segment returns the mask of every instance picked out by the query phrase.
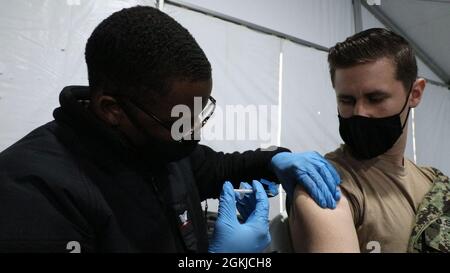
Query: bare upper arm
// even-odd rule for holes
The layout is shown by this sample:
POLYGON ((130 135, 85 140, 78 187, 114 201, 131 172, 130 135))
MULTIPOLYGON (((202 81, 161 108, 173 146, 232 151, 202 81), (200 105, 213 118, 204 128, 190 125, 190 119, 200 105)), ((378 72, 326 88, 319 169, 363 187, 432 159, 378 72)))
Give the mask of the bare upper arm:
POLYGON ((320 208, 304 189, 299 186, 295 189, 292 210, 289 220, 290 229, 294 248, 296 252, 360 252, 356 231, 349 204, 347 198, 343 195, 334 210, 320 208))

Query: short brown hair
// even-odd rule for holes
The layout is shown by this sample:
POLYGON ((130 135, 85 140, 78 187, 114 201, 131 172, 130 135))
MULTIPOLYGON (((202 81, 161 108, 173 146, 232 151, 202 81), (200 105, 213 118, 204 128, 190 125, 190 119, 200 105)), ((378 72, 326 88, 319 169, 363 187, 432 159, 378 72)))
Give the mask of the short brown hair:
POLYGON ((417 77, 417 65, 414 51, 406 39, 395 33, 389 30, 381 28, 371 28, 358 33, 337 44, 329 49, 328 60, 331 79, 334 88, 334 79, 336 68, 347 68, 359 64, 369 63, 381 58, 386 57, 390 58, 396 66, 396 79, 401 81, 407 92, 417 77))

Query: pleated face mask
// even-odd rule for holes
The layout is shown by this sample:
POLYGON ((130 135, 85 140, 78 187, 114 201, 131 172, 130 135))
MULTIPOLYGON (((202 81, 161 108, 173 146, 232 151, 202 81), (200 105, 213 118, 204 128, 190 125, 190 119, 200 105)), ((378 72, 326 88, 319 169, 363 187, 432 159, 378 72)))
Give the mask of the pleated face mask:
POLYGON ((348 118, 343 118, 339 113, 338 116, 340 125, 339 128, 340 136, 349 147, 353 156, 358 159, 365 160, 373 158, 383 154, 391 148, 402 134, 405 126, 406 126, 410 111, 410 107, 408 107, 408 113, 404 124, 401 123, 401 116, 407 104, 412 87, 411 87, 401 111, 397 114, 388 117, 378 118, 371 118, 363 116, 355 115, 348 118))

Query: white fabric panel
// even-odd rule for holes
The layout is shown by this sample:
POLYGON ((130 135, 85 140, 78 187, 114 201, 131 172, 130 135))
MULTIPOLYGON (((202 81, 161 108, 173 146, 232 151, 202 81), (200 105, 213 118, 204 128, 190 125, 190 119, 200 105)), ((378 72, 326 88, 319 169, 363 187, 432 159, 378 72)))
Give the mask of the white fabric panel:
POLYGON ((351 35, 354 30, 352 5, 351 0, 285 0, 281 1, 265 0, 229 0, 225 1, 221 0, 183 0, 186 2, 243 20, 272 29, 309 41, 328 47, 333 45, 351 35))
POLYGON ((59 93, 64 86, 72 84, 87 84, 87 71, 84 59, 84 50, 86 41, 94 28, 99 22, 115 11, 138 4, 154 5, 154 0, 140 1, 136 0, 120 1, 69 0, 63 1, 38 0, 34 1, 24 0, 2 1, 0 12, 0 122, 2 129, 0 133, 0 152, 33 129, 53 119, 52 114, 53 109, 59 105, 58 100, 59 93))
POLYGON ((429 67, 420 60, 422 59, 416 58, 417 62, 418 69, 418 73, 419 77, 423 77, 439 82, 443 82, 443 80, 436 75, 432 70, 428 68, 429 67))
POLYGON ((269 127, 272 137, 266 141, 266 136, 258 133, 253 141, 250 134, 239 135, 244 131, 260 125, 251 123, 249 117, 244 124, 237 125, 237 114, 232 118, 226 116, 233 112, 225 111, 227 107, 234 107, 240 105, 249 109, 258 109, 278 105, 278 65, 280 46, 279 39, 271 36, 258 33, 243 27, 195 12, 169 5, 165 5, 165 12, 176 19, 192 33, 212 64, 213 74, 213 91, 212 96, 216 98, 218 107, 213 118, 209 120, 204 129, 204 143, 216 149, 229 152, 236 151, 241 151, 258 148, 266 143, 275 141, 277 129, 277 111, 268 109, 267 117, 258 111, 258 115, 269 127), (266 119, 272 116, 271 120, 266 119))
POLYGON ((297 45, 286 41, 283 45, 283 80, 282 103, 282 126, 281 145, 286 146, 296 151, 306 151, 315 150, 322 154, 329 152, 337 148, 342 141, 339 135, 339 126, 335 93, 332 87, 328 70, 327 58, 327 54, 313 49, 297 45))
POLYGON ((376 18, 363 6, 361 6, 361 13, 363 29, 376 28, 385 28, 385 25, 383 24, 376 18))
MULTIPOLYGON (((276 134, 278 130, 277 121, 278 114, 277 109, 270 109, 270 106, 278 106, 278 67, 280 47, 280 39, 267 35, 261 34, 243 27, 195 12, 165 4, 164 11, 174 18, 190 31, 204 51, 211 63, 213 71, 213 89, 212 96, 216 98, 218 106, 214 115, 203 128, 203 138, 202 143, 209 146, 218 151, 233 152, 266 147, 268 143, 276 144, 276 134), (249 117, 243 124, 237 126, 235 122, 244 120, 234 115, 234 119, 226 116, 231 112, 226 111, 226 107, 234 107, 239 105, 255 109, 268 107, 267 116, 261 112, 257 111, 258 122, 251 122, 249 117), (250 139, 250 133, 240 138, 238 134, 261 126, 261 123, 265 123, 270 135, 258 132, 255 140, 250 139), (227 134, 232 137, 227 139, 227 134)), ((279 197, 270 198, 270 219, 279 214, 279 197)), ((209 211, 217 211, 218 200, 208 200, 209 211)), ((238 112, 243 114, 243 110, 238 112)))
POLYGON ((450 117, 450 92, 448 89, 432 85, 427 85, 421 103, 416 109, 416 125, 417 156, 419 165, 436 167, 448 175, 450 175, 450 145, 449 141, 450 131, 449 121, 450 117))

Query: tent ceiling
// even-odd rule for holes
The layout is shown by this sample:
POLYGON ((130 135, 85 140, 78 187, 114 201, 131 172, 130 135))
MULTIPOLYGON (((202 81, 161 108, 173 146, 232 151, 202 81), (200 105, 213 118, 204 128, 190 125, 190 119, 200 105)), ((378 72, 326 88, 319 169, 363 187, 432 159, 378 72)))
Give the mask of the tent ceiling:
MULTIPOLYGON (((444 83, 450 84, 450 0, 378 0, 380 5, 369 6, 365 0, 352 0, 359 1, 386 25, 401 33, 408 38, 417 49, 417 54, 444 83)), ((163 0, 172 4, 177 3, 187 7, 197 7, 193 9, 202 10, 206 13, 219 12, 213 15, 220 18, 230 17, 251 22, 264 28, 265 27, 275 32, 280 31, 286 34, 312 42, 325 47, 331 46, 323 41, 316 41, 301 26, 305 23, 299 19, 307 16, 301 13, 303 5, 312 8, 334 4, 334 1, 285 0, 285 5, 277 5, 278 1, 262 0, 229 0, 225 1, 215 0, 163 0), (282 18, 276 18, 273 10, 290 15, 298 13, 297 16, 282 18), (288 5, 290 10, 285 10, 288 5)), ((342 1, 339 6, 333 7, 335 14, 339 12, 338 7, 350 6, 348 1, 342 1)), ((330 21, 334 13, 330 13, 330 18, 323 18, 330 21)))
POLYGON ((437 66, 439 71, 434 71, 437 75, 441 77, 444 82, 449 83, 450 81, 450 0, 381 0, 381 5, 376 8, 390 19, 397 27, 401 29, 406 36, 415 43, 430 60, 437 66))

